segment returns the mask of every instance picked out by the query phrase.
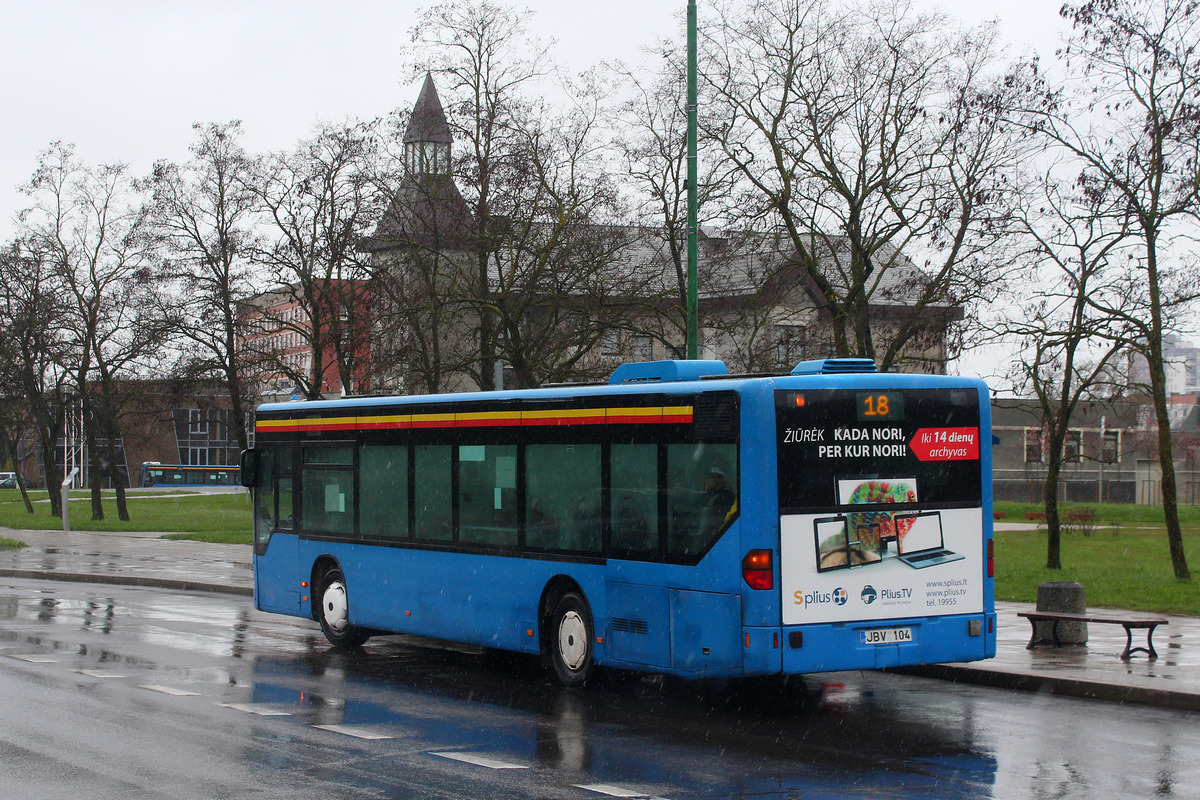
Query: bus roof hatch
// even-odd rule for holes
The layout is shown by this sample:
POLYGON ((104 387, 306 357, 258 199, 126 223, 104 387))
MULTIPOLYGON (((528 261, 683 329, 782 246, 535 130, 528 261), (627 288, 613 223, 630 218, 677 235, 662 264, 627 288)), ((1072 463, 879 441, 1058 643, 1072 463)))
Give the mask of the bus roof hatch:
POLYGON ((609 385, 650 382, 671 382, 699 380, 703 377, 728 374, 728 370, 724 362, 716 360, 668 360, 664 361, 628 363, 618 366, 609 379, 609 385))
POLYGON ((878 371, 876 364, 872 359, 862 358, 829 358, 801 362, 791 371, 790 375, 861 373, 873 373, 878 371))

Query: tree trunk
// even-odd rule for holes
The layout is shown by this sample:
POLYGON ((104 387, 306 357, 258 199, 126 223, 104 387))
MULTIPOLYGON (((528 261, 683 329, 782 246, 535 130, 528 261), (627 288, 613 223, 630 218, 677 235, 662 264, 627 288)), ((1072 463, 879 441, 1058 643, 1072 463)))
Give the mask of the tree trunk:
MULTIPOLYGON (((85 423, 85 440, 88 451, 90 496, 91 500, 92 520, 105 520, 102 502, 102 460, 95 434, 94 425, 85 423)), ((91 411, 91 404, 85 400, 83 406, 83 420, 92 419, 91 411)))
POLYGON ((1190 576, 1183 544, 1178 512, 1176 479, 1173 456, 1173 446, 1168 409, 1166 380, 1162 346, 1163 342, 1162 303, 1157 266, 1156 233, 1151 229, 1146 234, 1148 287, 1151 312, 1148 361, 1151 380, 1151 389, 1158 432, 1159 459, 1162 478, 1162 499, 1172 565, 1175 578, 1189 581, 1190 576))
POLYGON ((29 515, 35 514, 34 509, 29 498, 25 482, 20 470, 19 441, 10 438, 6 443, 8 447, 10 457, 12 461, 16 478, 17 485, 20 491, 23 503, 29 515))
POLYGON ((1063 437, 1056 429, 1050 438, 1048 453, 1047 469, 1043 492, 1047 526, 1047 569, 1056 570, 1062 569, 1061 554, 1061 529, 1058 500, 1058 485, 1061 472, 1063 437))

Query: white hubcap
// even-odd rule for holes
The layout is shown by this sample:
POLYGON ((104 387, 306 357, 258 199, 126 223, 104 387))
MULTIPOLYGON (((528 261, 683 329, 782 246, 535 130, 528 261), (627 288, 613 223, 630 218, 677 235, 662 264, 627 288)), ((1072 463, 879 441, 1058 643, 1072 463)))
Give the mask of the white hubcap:
POLYGON ((582 618, 576 611, 572 610, 564 614, 560 622, 558 633, 558 652, 565 666, 572 671, 580 669, 583 665, 588 652, 587 633, 587 628, 582 618))
POLYGON ((348 607, 346 589, 343 583, 335 581, 326 587, 322 599, 323 616, 328 627, 339 633, 347 627, 348 619, 348 607))

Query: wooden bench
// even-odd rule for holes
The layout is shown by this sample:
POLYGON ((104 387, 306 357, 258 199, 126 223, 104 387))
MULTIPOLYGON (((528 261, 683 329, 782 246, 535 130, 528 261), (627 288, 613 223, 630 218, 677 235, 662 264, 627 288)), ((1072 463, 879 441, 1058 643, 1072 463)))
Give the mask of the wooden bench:
POLYGON ((1045 520, 1046 516, 1045 512, 1026 512, 1025 515, 1026 519, 1033 520, 1045 520))
POLYGON ((1153 632, 1157 626, 1168 624, 1168 620, 1160 618, 1138 618, 1105 616, 1059 612, 1031 611, 1033 612, 1018 612, 1018 616, 1028 618, 1034 628, 1027 649, 1034 649, 1036 645, 1036 622, 1051 622, 1052 638, 1056 647, 1061 647, 1058 632, 1058 623, 1065 622, 1119 624, 1124 627, 1127 638, 1126 646, 1120 657, 1125 660, 1129 660, 1134 652, 1145 652, 1150 659, 1157 659, 1157 654, 1152 642, 1153 632), (1147 645, 1143 647, 1132 647, 1132 632, 1134 628, 1147 630, 1147 645))

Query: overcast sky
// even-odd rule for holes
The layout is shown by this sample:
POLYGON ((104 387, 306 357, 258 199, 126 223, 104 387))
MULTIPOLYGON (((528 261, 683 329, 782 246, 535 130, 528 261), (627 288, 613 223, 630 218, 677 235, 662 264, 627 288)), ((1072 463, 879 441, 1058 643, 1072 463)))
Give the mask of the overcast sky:
MULTIPOLYGON (((310 133, 315 121, 375 117, 415 101, 419 85, 401 82, 402 53, 420 11, 434 4, 417 0, 104 0, 0 0, 0 28, 6 35, 0 50, 0 244, 15 234, 14 216, 28 201, 17 188, 28 181, 39 153, 55 140, 72 142, 84 163, 125 162, 138 174, 145 174, 156 159, 186 160, 195 122, 244 121, 244 146, 254 153, 288 148, 310 133)), ((636 63, 642 46, 680 31, 687 0, 530 0, 522 6, 534 10, 533 31, 544 40, 556 39, 555 56, 575 72, 612 57, 636 63)), ((967 24, 997 18, 1014 55, 1029 47, 1049 56, 1056 42, 1058 0, 1012 0, 998 5, 977 0, 959 0, 950 11, 967 24)), ((942 0, 913 0, 918 7, 938 7, 942 0)))
MULTIPOLYGON (((288 148, 309 132, 317 119, 337 121, 350 116, 370 118, 415 101, 418 85, 401 85, 401 54, 420 10, 432 4, 415 0, 69 0, 0 0, 0 30, 7 32, 0 50, 0 243, 14 235, 13 215, 27 203, 16 187, 28 181, 39 152, 56 139, 76 143, 78 156, 87 163, 126 162, 140 175, 157 159, 184 160, 193 137, 192 123, 244 120, 245 147, 253 152, 288 148)), ((680 24, 687 0, 530 0, 536 31, 543 39, 557 39, 556 55, 576 71, 613 56, 632 61, 656 35, 673 35, 680 24)), ((953 12, 970 24, 1001 14, 1007 39, 1052 47, 1046 35, 1057 27, 1057 0, 1010 0, 997 11, 994 3, 957 2, 953 12)))

